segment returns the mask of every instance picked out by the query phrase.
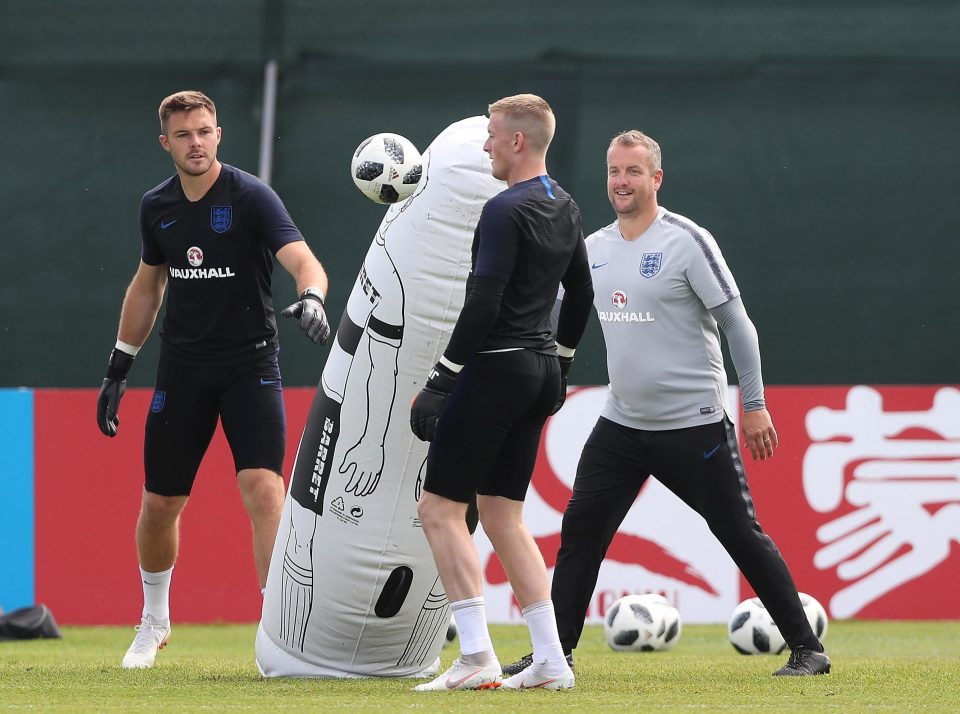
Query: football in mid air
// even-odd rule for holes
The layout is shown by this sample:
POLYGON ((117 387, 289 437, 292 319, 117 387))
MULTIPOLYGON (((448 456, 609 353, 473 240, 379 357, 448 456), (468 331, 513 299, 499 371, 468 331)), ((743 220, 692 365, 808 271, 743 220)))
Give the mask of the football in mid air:
POLYGON ((413 143, 404 137, 393 133, 380 133, 366 139, 358 146, 353 155, 351 165, 351 175, 356 185, 365 196, 377 203, 384 204, 392 204, 403 200, 410 196, 416 188, 422 175, 421 155, 413 143))

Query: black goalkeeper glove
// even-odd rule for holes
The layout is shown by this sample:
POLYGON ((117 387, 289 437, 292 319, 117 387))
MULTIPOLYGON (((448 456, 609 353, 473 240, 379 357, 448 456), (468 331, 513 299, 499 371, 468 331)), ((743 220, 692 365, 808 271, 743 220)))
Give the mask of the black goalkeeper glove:
POLYGON ((301 330, 316 344, 323 344, 329 337, 331 330, 324 309, 324 297, 321 291, 315 288, 307 288, 299 295, 299 300, 286 308, 280 313, 284 317, 292 317, 298 319, 301 330))
POLYGON ((101 432, 108 437, 115 437, 119 424, 118 412, 120 401, 125 391, 126 377, 134 361, 134 357, 114 347, 110 355, 107 371, 99 392, 97 402, 97 423, 101 432))
POLYGON ((411 406, 410 422, 412 430, 416 437, 422 441, 432 441, 435 436, 437 422, 445 407, 447 399, 453 388, 458 375, 438 361, 430 371, 426 384, 414 400, 411 406))
POLYGON ((568 383, 568 374, 573 362, 573 357, 566 357, 558 356, 560 367, 560 390, 558 399, 550 414, 553 415, 559 412, 565 401, 568 383))

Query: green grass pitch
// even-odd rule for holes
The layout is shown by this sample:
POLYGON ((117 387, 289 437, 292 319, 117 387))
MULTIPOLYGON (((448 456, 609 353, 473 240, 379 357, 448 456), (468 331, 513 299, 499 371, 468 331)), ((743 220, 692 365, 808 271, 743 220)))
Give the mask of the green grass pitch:
MULTIPOLYGON (((261 680, 253 661, 254 625, 174 626, 173 637, 152 670, 122 671, 118 664, 134 633, 132 627, 65 627, 63 641, 0 642, 0 711, 112 712, 321 711, 381 712, 486 711, 534 713, 562 710, 631 712, 644 711, 859 712, 960 711, 960 622, 831 622, 825 643, 833 663, 833 674, 818 677, 776 678, 770 676, 787 656, 739 656, 727 642, 723 625, 687 625, 676 648, 665 653, 619 654, 606 648, 600 626, 588 626, 576 655, 577 688, 569 692, 505 691, 411 693, 414 680, 394 679, 342 680, 261 680)), ((506 663, 529 651, 528 633, 522 625, 491 627, 499 657, 506 663)), ((444 667, 458 654, 454 645, 441 652, 444 667)))

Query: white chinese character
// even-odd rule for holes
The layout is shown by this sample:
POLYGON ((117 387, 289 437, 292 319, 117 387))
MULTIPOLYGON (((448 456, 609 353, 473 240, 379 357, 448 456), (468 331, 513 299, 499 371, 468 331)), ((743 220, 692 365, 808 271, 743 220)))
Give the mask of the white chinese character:
POLYGON ((853 583, 834 594, 829 605, 834 617, 849 617, 893 589, 928 572, 948 557, 952 541, 960 542, 960 390, 949 388, 938 389, 929 412, 884 412, 880 393, 868 387, 858 386, 850 389, 845 410, 816 407, 807 414, 806 430, 815 443, 806 451, 803 466, 803 486, 808 502, 817 512, 828 513, 846 503, 855 509, 819 527, 816 536, 824 546, 815 554, 814 565, 821 569, 835 568, 839 579, 853 583), (921 429, 941 438, 897 438, 909 429, 921 429))

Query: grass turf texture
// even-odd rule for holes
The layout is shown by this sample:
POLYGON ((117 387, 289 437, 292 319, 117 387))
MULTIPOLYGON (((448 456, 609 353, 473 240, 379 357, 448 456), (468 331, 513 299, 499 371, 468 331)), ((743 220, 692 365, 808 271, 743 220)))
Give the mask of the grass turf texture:
MULTIPOLYGON (((165 709, 178 712, 235 710, 264 712, 296 710, 319 711, 342 709, 358 712, 429 711, 504 711, 543 712, 559 710, 656 711, 692 710, 894 712, 917 711, 957 711, 960 694, 960 622, 831 622, 826 643, 835 671, 826 677, 774 678, 770 673, 786 661, 786 656, 739 656, 728 643, 723 625, 685 625, 678 646, 669 652, 622 654, 607 649, 599 626, 587 626, 576 656, 577 686, 571 691, 411 693, 416 680, 396 679, 338 680, 260 679, 253 661, 254 625, 174 626, 172 639, 152 670, 122 671, 118 664, 134 633, 132 628, 64 627, 64 640, 0 642, 0 711, 127 712, 165 709)), ((524 626, 492 626, 492 636, 504 663, 529 651, 528 634, 524 626)), ((441 657, 445 668, 457 654, 456 645, 444 648, 441 657)))

